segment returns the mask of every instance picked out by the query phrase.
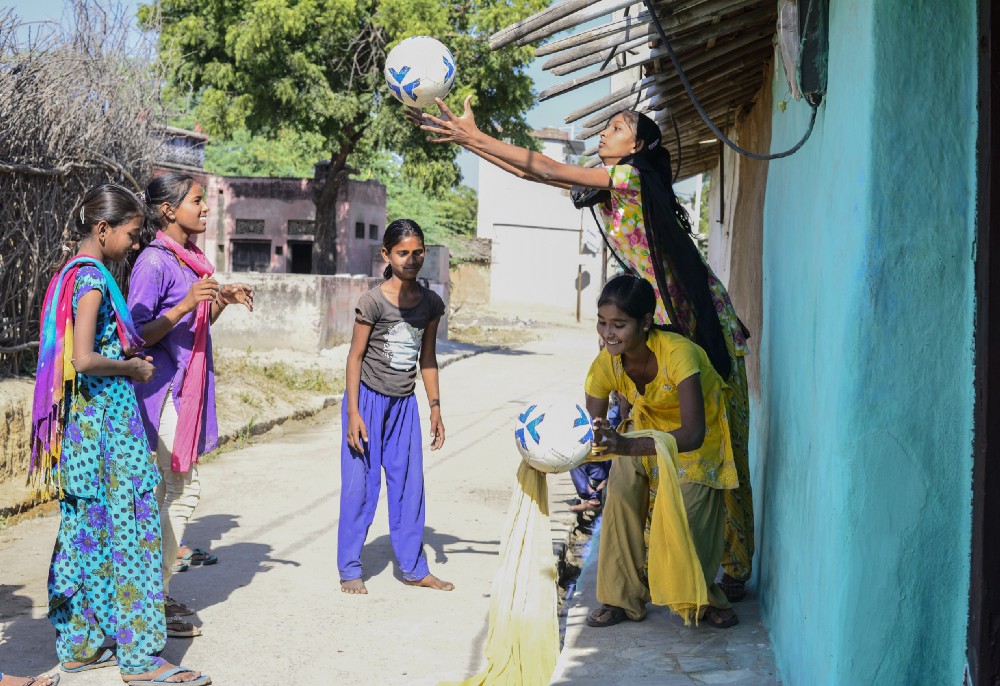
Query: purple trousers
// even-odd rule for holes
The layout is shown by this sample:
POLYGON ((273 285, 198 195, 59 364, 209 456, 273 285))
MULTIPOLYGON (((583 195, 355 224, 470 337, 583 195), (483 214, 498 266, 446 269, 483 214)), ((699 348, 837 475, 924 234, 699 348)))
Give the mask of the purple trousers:
POLYGON ((404 579, 414 581, 424 578, 429 572, 422 541, 425 518, 425 500, 422 464, 422 439, 416 398, 412 395, 402 398, 386 396, 361 383, 359 397, 359 411, 367 429, 368 442, 364 453, 358 453, 349 447, 346 436, 347 419, 347 398, 342 405, 343 434, 341 457, 341 490, 337 561, 341 581, 362 578, 361 552, 374 517, 381 486, 381 473, 384 468, 387 488, 390 539, 404 579))

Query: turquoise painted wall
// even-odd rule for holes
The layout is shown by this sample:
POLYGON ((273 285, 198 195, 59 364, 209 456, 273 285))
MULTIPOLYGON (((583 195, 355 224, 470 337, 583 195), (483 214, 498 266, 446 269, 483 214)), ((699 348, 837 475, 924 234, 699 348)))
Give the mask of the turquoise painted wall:
MULTIPOLYGON (((770 164, 765 212, 761 401, 755 409, 754 452, 759 510, 759 584, 782 678, 790 685, 958 685, 964 665, 971 521, 976 91, 976 0, 831 0, 829 90, 811 139, 796 156, 770 164)), ((809 106, 792 102, 785 112, 774 111, 772 149, 786 149, 800 137, 808 122, 809 106)), ((773 82, 775 103, 788 96, 782 73, 773 82)))

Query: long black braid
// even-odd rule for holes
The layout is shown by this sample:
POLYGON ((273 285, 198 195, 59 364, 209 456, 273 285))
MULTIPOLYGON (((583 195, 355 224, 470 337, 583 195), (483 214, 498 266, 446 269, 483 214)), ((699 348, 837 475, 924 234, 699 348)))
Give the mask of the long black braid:
POLYGON ((731 371, 731 360, 719 317, 709 289, 709 271, 693 240, 690 218, 673 191, 670 154, 662 144, 660 128, 648 117, 637 112, 627 111, 622 113, 636 128, 636 141, 642 143, 640 150, 620 160, 618 164, 633 166, 639 173, 642 210, 651 261, 662 300, 670 320, 684 335, 693 340, 705 350, 714 367, 723 379, 728 379, 731 371), (693 307, 695 318, 694 330, 677 316, 674 299, 682 295, 693 307), (671 292, 667 284, 664 263, 675 278, 674 287, 682 293, 671 292))

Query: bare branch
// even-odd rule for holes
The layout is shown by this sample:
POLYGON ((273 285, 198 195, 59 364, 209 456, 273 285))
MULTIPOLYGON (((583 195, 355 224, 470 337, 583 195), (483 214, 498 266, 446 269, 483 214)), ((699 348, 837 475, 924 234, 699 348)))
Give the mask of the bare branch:
POLYGON ((113 0, 74 0, 63 25, 54 22, 22 23, 12 10, 0 10, 0 374, 17 373, 30 365, 37 342, 41 304, 49 278, 67 257, 64 247, 71 237, 70 214, 83 192, 95 185, 110 181, 127 184, 137 191, 161 155, 156 125, 160 119, 159 84, 163 81, 152 58, 155 54, 151 36, 130 31, 128 12, 113 0))

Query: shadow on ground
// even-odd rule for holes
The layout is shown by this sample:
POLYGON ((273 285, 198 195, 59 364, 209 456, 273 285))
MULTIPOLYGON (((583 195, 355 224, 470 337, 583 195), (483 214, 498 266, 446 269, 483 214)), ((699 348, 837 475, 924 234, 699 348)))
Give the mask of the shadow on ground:
POLYGON ((25 586, 0 584, 0 621, 3 625, 3 631, 0 635, 0 655, 18 655, 22 657, 15 664, 0 658, 0 672, 21 676, 35 676, 51 668, 54 657, 54 645, 55 631, 47 617, 34 618, 32 612, 33 604, 30 597, 19 593, 25 589, 25 586))
MULTIPOLYGON (((438 533, 431 527, 425 527, 424 546, 431 572, 434 573, 433 565, 447 563, 450 554, 468 554, 499 555, 499 540, 483 541, 463 539, 452 535, 438 533)), ((400 581, 404 579, 395 557, 389 535, 383 535, 366 543, 362 551, 363 579, 367 580, 377 576, 389 566, 393 565, 393 576, 400 581)))

